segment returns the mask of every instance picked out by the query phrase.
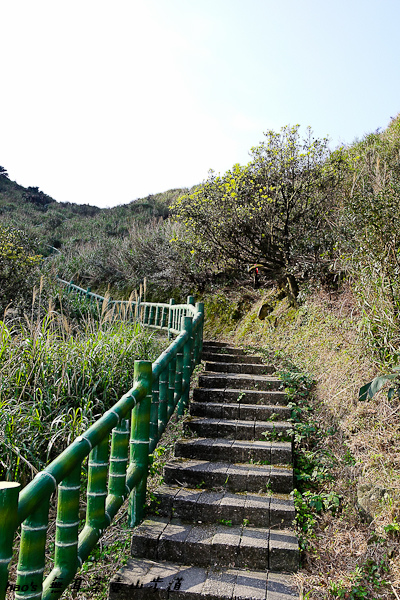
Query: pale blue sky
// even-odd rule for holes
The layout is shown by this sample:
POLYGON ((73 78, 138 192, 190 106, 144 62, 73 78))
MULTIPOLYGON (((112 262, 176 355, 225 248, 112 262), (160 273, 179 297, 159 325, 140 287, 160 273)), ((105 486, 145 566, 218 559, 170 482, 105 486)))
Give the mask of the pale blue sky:
POLYGON ((175 187, 191 186, 205 179, 210 168, 223 173, 235 163, 248 163, 250 149, 262 140, 264 131, 292 124, 311 125, 317 137, 330 136, 332 148, 341 143, 351 143, 355 138, 385 126, 400 110, 400 0, 180 0, 72 0, 63 3, 52 0, 0 0, 1 109, 0 164, 8 169, 11 178, 26 186, 37 186, 57 200, 111 206, 175 187))

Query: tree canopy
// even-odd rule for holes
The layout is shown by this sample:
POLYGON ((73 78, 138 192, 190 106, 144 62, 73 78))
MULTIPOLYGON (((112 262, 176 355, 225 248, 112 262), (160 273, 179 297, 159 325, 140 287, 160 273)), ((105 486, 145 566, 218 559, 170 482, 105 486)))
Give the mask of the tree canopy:
POLYGON ((207 180, 196 189, 180 197, 171 207, 173 217, 185 226, 185 235, 192 247, 192 251, 201 261, 202 254, 209 260, 242 266, 257 263, 273 277, 288 277, 293 280, 297 273, 311 268, 319 259, 328 246, 327 219, 330 209, 329 197, 338 174, 337 161, 327 161, 329 154, 327 139, 315 139, 309 127, 302 139, 297 125, 283 127, 279 133, 270 130, 265 135, 265 140, 251 151, 252 160, 245 166, 236 165, 222 176, 211 171, 207 180))

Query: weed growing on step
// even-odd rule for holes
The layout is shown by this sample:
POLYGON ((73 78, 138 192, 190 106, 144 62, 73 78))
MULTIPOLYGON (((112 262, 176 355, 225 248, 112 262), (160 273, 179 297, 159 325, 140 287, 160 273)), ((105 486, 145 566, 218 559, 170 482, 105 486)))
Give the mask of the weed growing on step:
POLYGON ((277 413, 272 413, 268 418, 269 421, 279 421, 281 420, 281 416, 277 413))

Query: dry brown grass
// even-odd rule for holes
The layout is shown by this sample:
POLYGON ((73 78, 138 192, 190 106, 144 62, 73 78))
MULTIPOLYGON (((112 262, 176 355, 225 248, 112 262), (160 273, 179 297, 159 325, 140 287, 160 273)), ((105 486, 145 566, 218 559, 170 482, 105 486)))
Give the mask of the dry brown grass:
MULTIPOLYGON (((400 535, 388 533, 385 528, 396 519, 400 520, 400 402, 394 399, 389 401, 384 393, 364 404, 358 401, 358 389, 377 374, 377 367, 367 352, 359 331, 360 318, 352 293, 348 290, 339 294, 332 295, 322 292, 315 294, 297 310, 290 308, 285 299, 277 304, 273 313, 264 322, 257 319, 257 312, 267 294, 253 293, 254 304, 252 310, 229 330, 225 327, 225 340, 233 342, 278 350, 311 375, 317 381, 312 401, 314 408, 313 418, 324 432, 334 427, 334 433, 324 438, 324 450, 330 451, 335 460, 331 470, 333 481, 323 484, 321 491, 335 490, 342 498, 342 510, 335 516, 328 512, 317 518, 317 524, 308 551, 304 553, 303 567, 297 577, 303 591, 303 598, 318 600, 345 596, 334 596, 331 591, 334 583, 351 591, 356 571, 371 560, 378 564, 384 561, 389 570, 378 575, 388 581, 388 585, 379 589, 370 582, 364 582, 370 599, 400 599, 400 535), (363 483, 383 488, 386 492, 378 505, 371 521, 361 514, 357 497, 357 487, 363 483)), ((212 337, 218 318, 209 323, 208 335, 212 337)), ((230 301, 237 303, 237 291, 230 301)), ((347 598, 360 598, 365 596, 348 595, 347 598)))

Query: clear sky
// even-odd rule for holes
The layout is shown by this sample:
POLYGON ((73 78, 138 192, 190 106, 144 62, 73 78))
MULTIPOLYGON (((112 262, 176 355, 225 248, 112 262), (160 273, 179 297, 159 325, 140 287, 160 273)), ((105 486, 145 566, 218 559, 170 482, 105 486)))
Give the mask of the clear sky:
POLYGON ((13 0, 0 0, 0 164, 8 169, 10 178, 25 186, 36 186, 57 200, 111 206, 176 187, 189 187, 206 179, 209 168, 222 173, 238 162, 245 165, 250 159, 248 151, 262 140, 264 131, 292 124, 311 125, 317 137, 330 136, 332 148, 383 127, 400 112, 400 0, 193 0, 13 0))

